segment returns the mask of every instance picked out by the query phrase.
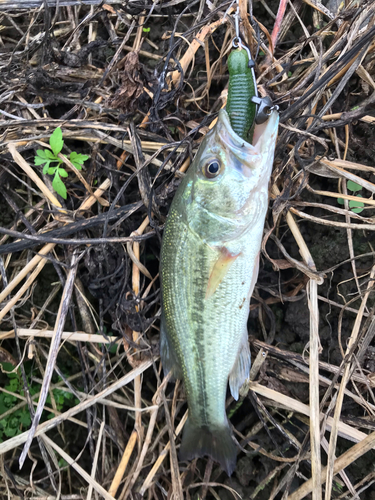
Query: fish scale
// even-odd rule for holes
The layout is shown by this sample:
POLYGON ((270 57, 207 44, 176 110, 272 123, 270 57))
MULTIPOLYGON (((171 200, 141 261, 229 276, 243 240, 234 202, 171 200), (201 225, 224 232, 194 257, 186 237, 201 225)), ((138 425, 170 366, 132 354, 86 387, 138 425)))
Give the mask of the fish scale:
POLYGON ((183 380, 188 403, 189 413, 184 429, 180 450, 180 459, 185 460, 207 455, 218 461, 229 475, 234 470, 237 451, 226 414, 225 405, 228 382, 233 398, 238 399, 239 388, 249 375, 250 361, 247 326, 250 299, 258 272, 258 259, 268 201, 268 184, 272 166, 274 146, 277 133, 278 115, 274 111, 266 125, 255 131, 254 136, 258 137, 256 145, 248 144, 232 130, 227 111, 221 109, 216 125, 205 137, 173 200, 164 231, 160 267, 162 301, 161 332, 161 357, 165 373, 172 372, 172 376, 183 380), (213 161, 221 167, 214 179, 207 175, 207 168, 213 161))

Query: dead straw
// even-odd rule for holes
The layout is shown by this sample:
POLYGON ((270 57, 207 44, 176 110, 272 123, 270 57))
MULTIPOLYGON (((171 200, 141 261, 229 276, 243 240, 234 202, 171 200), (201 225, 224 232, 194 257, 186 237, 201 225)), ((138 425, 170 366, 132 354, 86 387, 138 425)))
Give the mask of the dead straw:
MULTIPOLYGON (((158 260, 162 232, 170 202, 205 133, 214 126, 216 113, 225 103, 227 77, 226 59, 233 31, 231 2, 144 1, 141 7, 132 2, 120 7, 114 2, 51 2, 48 9, 37 0, 21 4, 7 0, 1 3, 2 19, 0 66, 4 77, 0 84, 1 184, 4 195, 5 219, 1 222, 0 293, 0 361, 13 360, 13 373, 24 370, 27 355, 39 368, 32 381, 25 375, 17 402, 0 419, 8 419, 28 404, 35 406, 37 396, 26 397, 29 385, 41 384, 40 399, 32 429, 0 442, 0 497, 16 490, 34 496, 62 495, 67 500, 83 495, 77 486, 88 485, 84 495, 127 499, 140 494, 152 499, 163 495, 180 499, 195 494, 219 499, 223 488, 233 495, 216 463, 197 460, 185 466, 178 462, 177 448, 187 414, 182 411, 185 395, 179 382, 172 391, 166 380, 161 380, 158 359, 159 319, 158 260), (81 172, 68 162, 68 200, 58 199, 48 177, 32 164, 35 147, 47 143, 54 127, 63 129, 66 153, 73 149, 91 156, 81 172), (43 473, 53 478, 50 491, 41 490, 32 478, 6 474, 25 441, 23 460, 35 430, 51 454, 43 473), (56 388, 80 400, 58 412, 56 388), (79 443, 85 458, 70 451, 73 425, 81 428, 79 443), (56 414, 51 420, 37 424, 43 408, 56 414), (65 359, 70 359, 74 373, 64 376, 65 359), (66 469, 59 468, 56 453, 70 464, 66 469), (49 383, 54 372, 63 378, 58 384, 49 383), (81 301, 71 293, 74 285, 79 286, 81 301), (53 295, 49 284, 54 280, 60 284, 53 295), (44 404, 47 393, 51 394, 51 404, 44 404), (45 435, 59 425, 58 433, 45 435), (89 473, 82 465, 89 459, 89 473), (45 360, 46 344, 51 355, 45 360)), ((261 456, 255 491, 244 485, 244 495, 253 498, 301 498, 311 493, 313 499, 330 498, 334 474, 347 495, 357 498, 372 484, 368 469, 357 478, 351 465, 373 445, 373 418, 375 414, 372 305, 374 269, 371 235, 375 228, 371 129, 375 119, 371 110, 375 99, 373 2, 347 4, 338 12, 316 0, 292 0, 278 31, 256 2, 248 13, 248 2, 240 0, 241 33, 255 56, 260 95, 268 95, 280 106, 281 123, 270 190, 271 198, 258 283, 252 303, 252 350, 259 350, 252 372, 252 382, 242 390, 242 407, 228 400, 228 409, 241 432, 241 446, 261 456), (256 395, 263 424, 247 411, 249 386, 256 395), (358 443, 337 458, 336 436, 358 443), (328 467, 321 470, 321 447, 328 452, 328 467), (364 203, 363 211, 353 211, 353 203, 364 203), (292 480, 300 487, 290 495, 292 480), (329 445, 323 431, 331 431, 329 445)), ((35 449, 30 447, 28 456, 34 459, 35 449)), ((239 459, 253 460, 239 451, 239 459)), ((12 392, 3 388, 1 394, 11 396, 12 392)))

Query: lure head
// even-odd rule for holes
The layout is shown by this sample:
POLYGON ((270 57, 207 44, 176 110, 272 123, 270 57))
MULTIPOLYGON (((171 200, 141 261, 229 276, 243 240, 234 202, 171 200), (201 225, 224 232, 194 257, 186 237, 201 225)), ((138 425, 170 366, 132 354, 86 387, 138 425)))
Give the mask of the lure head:
POLYGON ((213 242, 224 239, 228 241, 238 237, 253 223, 257 222, 259 218, 263 219, 268 203, 268 185, 271 172, 278 126, 278 113, 274 110, 265 124, 255 126, 253 144, 248 143, 233 131, 226 111, 221 109, 216 126, 206 135, 188 172, 185 180, 184 215, 188 224, 200 237, 208 242, 213 242))

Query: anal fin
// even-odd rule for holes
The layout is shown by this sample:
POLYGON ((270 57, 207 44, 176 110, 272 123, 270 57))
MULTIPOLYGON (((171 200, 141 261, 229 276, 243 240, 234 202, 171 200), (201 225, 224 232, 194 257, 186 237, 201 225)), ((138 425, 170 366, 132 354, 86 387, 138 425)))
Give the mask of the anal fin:
POLYGON ((239 395, 239 390, 244 382, 249 376, 251 364, 251 356, 248 339, 248 334, 246 329, 243 338, 237 357, 236 361, 231 372, 229 376, 229 385, 231 393, 234 399, 238 401, 239 395))

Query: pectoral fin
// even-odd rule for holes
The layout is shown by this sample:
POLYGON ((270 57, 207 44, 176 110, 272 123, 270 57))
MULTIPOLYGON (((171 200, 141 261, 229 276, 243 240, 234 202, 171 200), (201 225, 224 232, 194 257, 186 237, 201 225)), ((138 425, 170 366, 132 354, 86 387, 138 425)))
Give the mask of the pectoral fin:
POLYGON ((233 263, 241 253, 235 254, 230 253, 227 248, 223 247, 220 250, 220 254, 211 271, 207 287, 205 298, 207 299, 212 296, 215 292, 217 288, 222 281, 226 275, 230 268, 233 263))

